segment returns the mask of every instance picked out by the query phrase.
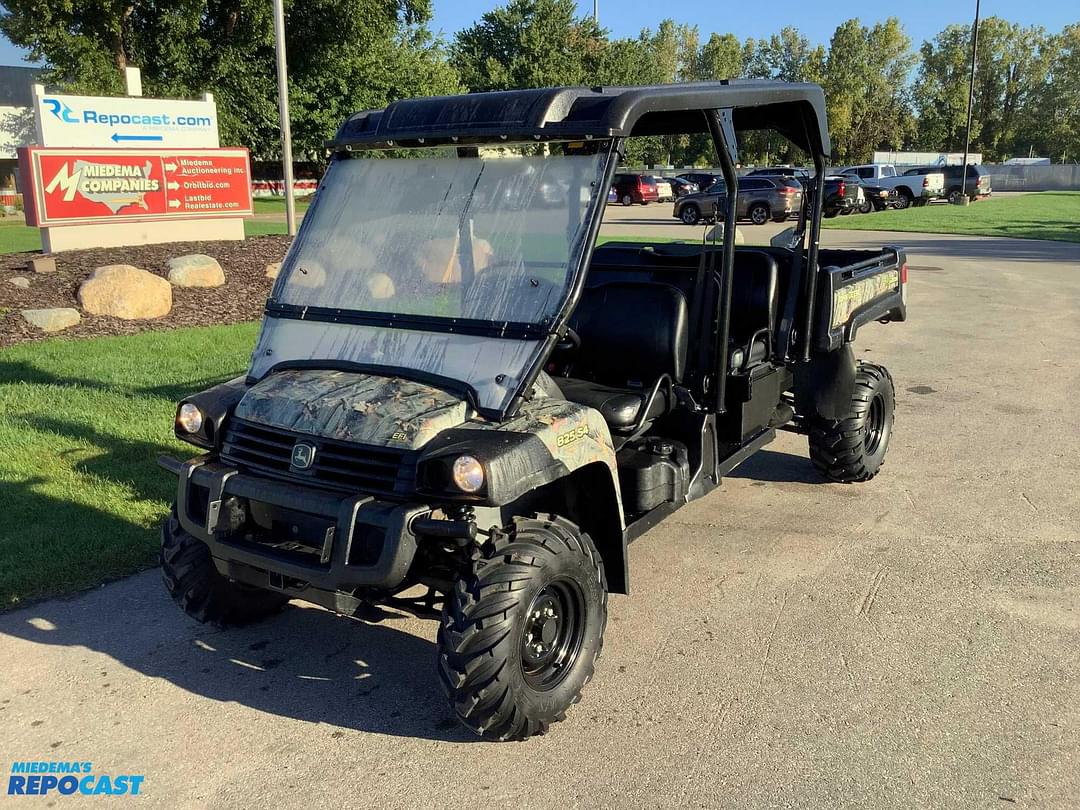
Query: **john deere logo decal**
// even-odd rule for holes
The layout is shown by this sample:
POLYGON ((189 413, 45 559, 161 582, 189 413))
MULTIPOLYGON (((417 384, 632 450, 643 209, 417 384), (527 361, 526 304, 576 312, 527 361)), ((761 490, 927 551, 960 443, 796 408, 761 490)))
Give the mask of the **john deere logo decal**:
POLYGON ((313 445, 303 442, 299 442, 294 445, 291 455, 291 463, 294 468, 300 470, 307 470, 311 467, 315 459, 316 449, 313 445))

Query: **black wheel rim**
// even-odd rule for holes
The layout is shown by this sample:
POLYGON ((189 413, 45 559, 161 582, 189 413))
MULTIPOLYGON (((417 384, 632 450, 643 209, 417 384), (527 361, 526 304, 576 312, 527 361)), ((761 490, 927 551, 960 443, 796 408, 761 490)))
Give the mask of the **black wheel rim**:
POLYGON ((875 455, 880 449, 885 432, 885 407, 881 395, 876 395, 871 401, 865 424, 864 441, 864 448, 867 455, 875 455))
POLYGON ((536 594, 526 614, 520 645, 520 660, 526 684, 540 692, 555 688, 570 672, 580 652, 584 635, 584 596, 578 584, 568 578, 558 578, 548 583, 536 594))

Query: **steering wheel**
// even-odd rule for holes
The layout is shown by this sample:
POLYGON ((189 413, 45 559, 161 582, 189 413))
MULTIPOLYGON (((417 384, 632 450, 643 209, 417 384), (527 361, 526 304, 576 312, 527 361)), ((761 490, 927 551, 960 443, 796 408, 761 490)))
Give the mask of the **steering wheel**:
POLYGON ((555 351, 562 352, 576 351, 580 349, 581 343, 581 338, 570 326, 565 326, 563 335, 555 345, 555 351))

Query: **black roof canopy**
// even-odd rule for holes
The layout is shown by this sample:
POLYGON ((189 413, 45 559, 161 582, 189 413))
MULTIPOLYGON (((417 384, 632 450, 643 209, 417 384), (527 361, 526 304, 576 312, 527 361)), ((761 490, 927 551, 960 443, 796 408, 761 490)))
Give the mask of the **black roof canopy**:
POLYGON ((407 99, 391 103, 384 109, 356 113, 345 121, 328 147, 334 150, 350 146, 365 148, 393 146, 533 140, 566 140, 700 132, 708 130, 703 110, 731 108, 735 130, 774 129, 810 154, 827 157, 831 150, 827 128, 823 90, 816 84, 762 80, 732 80, 635 87, 570 87, 518 90, 407 99))

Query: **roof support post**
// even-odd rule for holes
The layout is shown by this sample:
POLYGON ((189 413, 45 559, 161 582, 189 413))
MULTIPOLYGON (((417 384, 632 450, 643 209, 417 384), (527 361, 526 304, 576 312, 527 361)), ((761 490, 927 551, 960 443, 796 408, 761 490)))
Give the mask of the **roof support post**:
POLYGON ((718 303, 718 329, 715 366, 717 378, 713 387, 713 399, 716 412, 723 413, 726 409, 726 387, 729 368, 729 353, 728 349, 735 241, 738 182, 735 166, 737 143, 731 109, 711 109, 706 112, 709 130, 714 143, 727 190, 725 216, 723 225, 722 264, 720 271, 720 299, 718 303))
POLYGON ((816 302, 816 290, 818 275, 818 258, 824 197, 825 177, 825 167, 823 155, 814 153, 814 162, 816 174, 814 196, 811 207, 810 240, 805 268, 806 275, 805 294, 805 316, 802 335, 803 345, 802 359, 808 362, 811 353, 813 326, 816 302))

